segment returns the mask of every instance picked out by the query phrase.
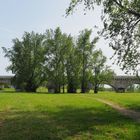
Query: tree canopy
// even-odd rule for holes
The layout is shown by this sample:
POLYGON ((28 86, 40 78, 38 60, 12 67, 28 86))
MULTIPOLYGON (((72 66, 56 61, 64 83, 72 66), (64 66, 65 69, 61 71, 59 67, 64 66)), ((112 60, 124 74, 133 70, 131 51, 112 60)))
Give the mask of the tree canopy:
MULTIPOLYGON (((17 39, 17 38, 13 40, 13 47, 9 49, 3 48, 5 52, 5 56, 10 60, 11 64, 8 68, 8 70, 11 70, 13 74, 15 74, 13 81, 16 88, 25 91, 35 92, 39 86, 44 85, 48 87, 49 92, 53 91, 54 92, 59 94, 63 88, 63 92, 65 92, 66 86, 69 93, 76 93, 76 89, 81 89, 82 94, 89 90, 89 84, 93 84, 98 82, 92 82, 97 80, 94 71, 95 67, 101 70, 106 67, 105 62, 106 64, 106 58, 103 54, 101 50, 97 50, 95 47, 99 37, 95 37, 92 41, 91 36, 92 31, 87 29, 81 31, 78 37, 74 39, 72 36, 62 32, 59 27, 54 30, 51 29, 46 31, 44 34, 40 34, 32 32, 30 33, 25 32, 21 40, 17 39)), ((102 76, 98 72, 98 78, 101 82, 102 76)))
POLYGON ((13 45, 12 49, 8 49, 8 50, 4 48, 5 52, 6 55, 4 56, 8 57, 11 63, 11 64, 8 68, 8 70, 11 70, 14 75, 15 73, 15 76, 13 80, 13 82, 16 88, 25 91, 23 90, 27 91, 31 92, 31 91, 35 92, 39 85, 43 82, 44 78, 44 69, 43 64, 45 59, 44 56, 45 51, 42 45, 42 41, 44 37, 43 35, 32 32, 30 33, 25 32, 22 38, 22 40, 16 39, 13 40, 13 45))

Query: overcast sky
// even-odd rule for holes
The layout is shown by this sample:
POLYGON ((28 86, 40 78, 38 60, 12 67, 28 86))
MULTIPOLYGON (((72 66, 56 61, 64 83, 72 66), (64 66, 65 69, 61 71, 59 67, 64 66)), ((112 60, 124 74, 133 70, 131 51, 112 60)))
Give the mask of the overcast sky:
MULTIPOLYGON (((95 31, 94 26, 99 26, 100 29, 102 27, 102 23, 100 19, 100 8, 96 8, 94 12, 89 10, 85 16, 81 7, 79 7, 75 13, 65 18, 65 9, 68 7, 70 0, 0 0, 0 20, 1 18, 0 27, 0 75, 11 75, 11 72, 6 72, 5 68, 9 65, 8 59, 4 58, 4 54, 2 51, 1 47, 5 47, 8 48, 12 47, 12 39, 17 38, 21 38, 25 30, 29 32, 33 31, 43 33, 46 29, 50 29, 50 28, 54 29, 59 26, 62 30, 62 31, 73 35, 73 36, 77 36, 81 30, 86 29, 84 28, 92 29, 93 33, 92 37, 96 36, 97 28, 95 31)), ((119 68, 119 67, 115 65, 111 65, 114 60, 109 60, 109 59, 113 54, 113 53, 112 49, 108 47, 108 42, 103 39, 101 39, 97 45, 97 48, 101 48, 104 54, 108 59, 108 65, 112 66, 112 70, 113 68, 117 74, 120 75, 124 74, 119 68)))

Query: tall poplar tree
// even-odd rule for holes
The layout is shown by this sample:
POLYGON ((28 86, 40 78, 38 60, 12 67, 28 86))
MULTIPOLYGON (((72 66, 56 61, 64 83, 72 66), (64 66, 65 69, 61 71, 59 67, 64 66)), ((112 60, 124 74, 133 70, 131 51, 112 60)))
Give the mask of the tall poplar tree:
POLYGON ((8 70, 11 70, 13 74, 15 74, 13 81, 14 86, 18 89, 23 90, 21 91, 35 92, 36 90, 41 84, 44 80, 45 76, 43 64, 44 64, 44 47, 42 46, 42 42, 44 38, 44 35, 38 34, 33 32, 29 33, 25 32, 22 38, 22 40, 16 39, 13 40, 13 47, 10 49, 3 48, 5 52, 5 56, 8 57, 9 60, 11 64, 8 68, 8 70))

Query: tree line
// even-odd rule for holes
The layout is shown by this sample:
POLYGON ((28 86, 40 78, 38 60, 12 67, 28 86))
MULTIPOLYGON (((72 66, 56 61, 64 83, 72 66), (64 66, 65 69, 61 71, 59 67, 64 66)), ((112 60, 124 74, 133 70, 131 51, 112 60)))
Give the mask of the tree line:
POLYGON ((84 30, 79 33, 78 37, 75 38, 65 33, 63 33, 59 27, 54 30, 50 29, 45 32, 46 33, 41 34, 33 32, 29 33, 30 32, 25 32, 21 40, 17 38, 13 40, 13 45, 10 49, 3 48, 5 55, 9 60, 11 64, 6 68, 9 70, 15 75, 12 81, 16 89, 20 89, 22 91, 32 92, 36 92, 36 89, 40 86, 46 86, 50 92, 60 93, 61 91, 64 92, 66 88, 68 93, 76 93, 77 89, 81 89, 81 93, 88 92, 91 88, 94 89, 94 92, 97 93, 100 85, 106 81, 110 81, 114 73, 106 64, 106 58, 103 54, 101 50, 96 49, 96 44, 100 38, 96 37, 92 40, 91 37, 92 31, 87 29, 84 30))

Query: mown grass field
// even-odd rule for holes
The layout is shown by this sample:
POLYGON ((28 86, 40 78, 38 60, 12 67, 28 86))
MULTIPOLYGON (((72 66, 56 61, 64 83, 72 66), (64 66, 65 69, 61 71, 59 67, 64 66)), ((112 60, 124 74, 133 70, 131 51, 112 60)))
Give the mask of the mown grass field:
POLYGON ((36 94, 16 93, 13 92, 9 93, 0 93, 0 140, 140 140, 140 124, 128 118, 121 115, 110 107, 95 100, 97 97, 109 99, 131 108, 135 108, 139 110, 140 106, 135 104, 140 104, 140 94, 129 94, 121 95, 110 93, 102 93, 97 95, 87 94, 83 95, 79 94, 36 94))
POLYGON ((97 98, 106 99, 112 101, 121 105, 124 106, 129 109, 133 109, 139 111, 140 111, 140 93, 113 93, 109 92, 111 93, 104 92, 106 93, 101 93, 96 95, 97 98))

